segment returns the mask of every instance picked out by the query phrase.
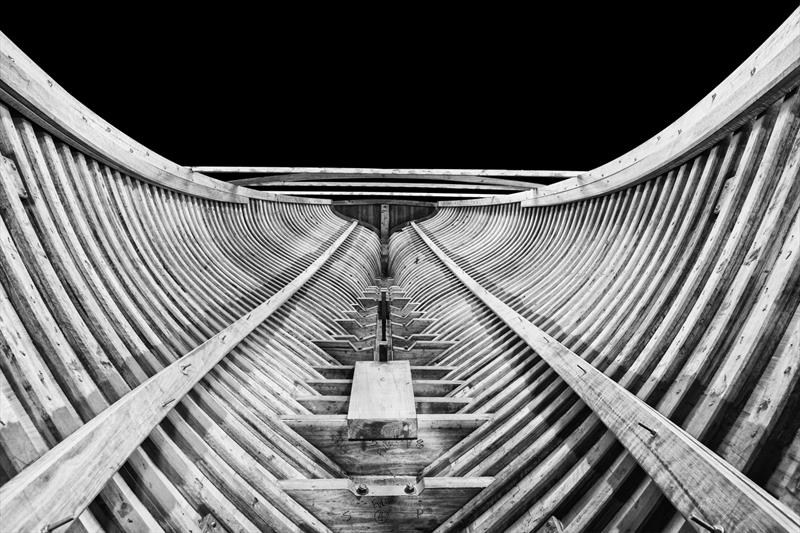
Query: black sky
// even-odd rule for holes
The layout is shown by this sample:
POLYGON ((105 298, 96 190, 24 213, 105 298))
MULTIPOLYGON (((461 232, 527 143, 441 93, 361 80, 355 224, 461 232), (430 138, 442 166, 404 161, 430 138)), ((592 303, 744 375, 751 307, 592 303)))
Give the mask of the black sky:
POLYGON ((0 18, 0 29, 59 83, 98 114, 151 149, 184 165, 265 165, 589 170, 641 143, 680 116, 744 61, 790 14, 797 2, 764 1, 756 3, 719 2, 698 10, 700 4, 640 3, 641 9, 597 7, 587 9, 567 1, 545 9, 485 13, 454 6, 449 12, 410 11, 403 7, 380 13, 364 8, 349 13, 316 11, 308 5, 292 13, 243 12, 232 8, 229 15, 211 12, 171 16, 133 4, 117 13, 101 13, 101 20, 71 9, 63 14, 32 12, 0 18))

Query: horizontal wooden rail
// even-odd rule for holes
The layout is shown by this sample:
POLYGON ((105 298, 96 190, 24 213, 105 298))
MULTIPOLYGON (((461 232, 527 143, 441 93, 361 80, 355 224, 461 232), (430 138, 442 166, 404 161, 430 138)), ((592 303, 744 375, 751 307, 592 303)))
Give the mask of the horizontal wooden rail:
POLYGON ((254 309, 134 389, 39 458, 0 488, 0 515, 4 531, 48 531, 55 525, 77 518, 131 454, 162 420, 201 379, 224 357, 277 309, 297 292, 328 260, 357 226, 353 221, 326 251, 291 282, 254 309))
POLYGON ((474 190, 516 191, 529 189, 538 186, 532 183, 521 186, 457 183, 446 183, 426 181, 410 182, 384 181, 295 181, 279 180, 277 181, 265 181, 261 183, 252 183, 248 186, 288 187, 309 188, 365 188, 418 189, 441 189, 474 190))
POLYGON ((668 419, 519 314, 480 285, 441 250, 413 221, 411 226, 430 249, 459 280, 538 354, 547 363, 615 435, 619 441, 654 481, 679 512, 692 524, 713 531, 800 531, 800 517, 668 419))
POLYGON ((479 198, 492 196, 491 194, 485 193, 460 193, 438 192, 415 192, 393 191, 342 191, 320 190, 316 191, 308 190, 293 190, 289 191, 264 191, 273 194, 285 194, 293 196, 302 196, 306 195, 313 196, 336 196, 357 197, 361 196, 392 197, 420 197, 443 198, 479 198))
POLYGON ((448 176, 518 177, 535 178, 566 178, 578 175, 579 171, 522 170, 486 169, 416 169, 394 168, 349 168, 327 167, 242 167, 223 166, 195 166, 190 168, 198 172, 221 173, 243 173, 286 174, 354 174, 407 176, 405 175, 448 176))
POLYGON ((541 186, 540 184, 528 181, 476 175, 411 174, 392 175, 357 173, 332 173, 328 174, 316 173, 297 173, 295 174, 274 174, 235 179, 229 182, 233 184, 247 187, 256 186, 265 186, 279 182, 287 182, 326 181, 345 180, 358 182, 367 179, 380 179, 394 178, 406 180, 431 182, 432 181, 463 184, 469 184, 513 187, 523 190, 541 186))

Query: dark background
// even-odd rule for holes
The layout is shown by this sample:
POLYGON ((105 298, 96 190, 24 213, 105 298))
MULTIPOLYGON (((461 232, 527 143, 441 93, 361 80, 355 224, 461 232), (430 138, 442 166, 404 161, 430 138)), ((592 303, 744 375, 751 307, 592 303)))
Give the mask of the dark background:
POLYGON ((367 6, 351 12, 318 11, 309 4, 292 13, 231 10, 227 16, 213 11, 169 17, 166 10, 128 4, 117 12, 38 9, 17 16, 4 11, 0 29, 81 102, 149 148, 183 165, 258 165, 589 170, 643 142, 680 116, 744 61, 790 14, 797 2, 708 3, 639 3, 639 8, 599 6, 588 8, 569 2, 539 8, 488 13, 459 6, 443 14, 397 6, 381 13, 367 6))

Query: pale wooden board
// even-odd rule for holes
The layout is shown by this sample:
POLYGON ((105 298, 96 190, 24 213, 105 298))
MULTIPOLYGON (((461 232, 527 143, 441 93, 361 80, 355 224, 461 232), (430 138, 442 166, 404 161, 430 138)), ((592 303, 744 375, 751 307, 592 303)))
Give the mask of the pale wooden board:
POLYGON ((348 428, 348 438, 361 440, 382 439, 411 439, 417 437, 417 418, 409 363, 405 361, 384 362, 356 362, 347 418, 348 428))

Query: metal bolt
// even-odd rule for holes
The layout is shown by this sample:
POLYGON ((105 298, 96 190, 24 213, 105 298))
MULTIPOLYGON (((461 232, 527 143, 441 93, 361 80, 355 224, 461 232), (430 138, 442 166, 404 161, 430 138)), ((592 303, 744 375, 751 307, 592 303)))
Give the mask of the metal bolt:
POLYGON ((357 494, 362 496, 367 494, 369 493, 369 489, 366 485, 362 483, 357 486, 356 491, 357 494))
POLYGON ((409 484, 408 484, 406 486, 405 484, 404 490, 406 494, 412 494, 415 492, 415 488, 413 485, 409 484))

